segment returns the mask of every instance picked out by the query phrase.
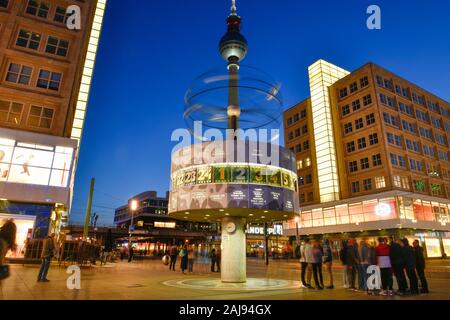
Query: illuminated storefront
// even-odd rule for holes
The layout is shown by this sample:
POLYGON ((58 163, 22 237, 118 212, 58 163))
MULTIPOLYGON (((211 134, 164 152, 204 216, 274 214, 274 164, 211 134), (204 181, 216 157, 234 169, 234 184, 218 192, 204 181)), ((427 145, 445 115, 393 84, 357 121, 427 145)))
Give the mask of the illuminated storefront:
MULTIPOLYGON (((0 128, 0 214, 2 219, 13 218, 20 228, 17 236, 19 240, 25 235, 27 239, 31 237, 42 238, 52 232, 57 232, 68 223, 68 210, 70 199, 70 181, 77 144, 77 140, 27 132, 0 128), (25 223, 28 228, 22 227, 25 223)), ((20 249, 16 255, 20 256, 20 249)))

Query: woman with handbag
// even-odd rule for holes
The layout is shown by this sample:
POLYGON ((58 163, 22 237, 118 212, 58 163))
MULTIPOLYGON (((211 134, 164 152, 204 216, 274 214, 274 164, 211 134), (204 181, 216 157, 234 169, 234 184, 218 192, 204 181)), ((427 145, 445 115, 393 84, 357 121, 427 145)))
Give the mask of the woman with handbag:
POLYGON ((16 242, 15 244, 17 227, 16 226, 12 219, 6 221, 0 229, 0 280, 6 279, 9 275, 9 266, 5 264, 5 257, 8 250, 14 251, 16 248, 16 242))

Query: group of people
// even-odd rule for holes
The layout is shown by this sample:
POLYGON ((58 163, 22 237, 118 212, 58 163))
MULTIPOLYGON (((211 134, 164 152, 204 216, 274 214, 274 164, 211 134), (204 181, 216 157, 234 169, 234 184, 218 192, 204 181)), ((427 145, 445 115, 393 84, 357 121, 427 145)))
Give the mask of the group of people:
MULTIPOLYGON (((5 263, 5 259, 6 255, 9 250, 14 251, 17 246, 16 241, 16 237, 17 227, 13 220, 11 219, 5 222, 0 228, 0 280, 7 278, 9 275, 9 267, 5 263)), ((48 271, 52 260, 56 253, 55 236, 54 232, 44 239, 41 254, 41 264, 37 280, 39 282, 50 282, 47 278, 48 271)))
MULTIPOLYGON (((366 292, 370 294, 393 295, 428 293, 428 285, 425 275, 425 262, 424 253, 419 241, 415 240, 411 246, 407 238, 399 239, 391 238, 389 242, 387 238, 379 237, 377 245, 372 245, 363 239, 358 244, 355 239, 343 240, 339 253, 339 257, 344 267, 343 277, 344 287, 350 290, 366 292), (369 274, 367 269, 372 265, 378 266, 380 271, 381 291, 368 287, 369 274), (394 293, 393 286, 393 276, 397 280, 398 290, 394 293), (422 287, 419 291, 419 279, 422 287)), ((321 290, 325 288, 334 289, 332 267, 333 253, 329 239, 321 241, 307 239, 299 246, 299 252, 301 267, 301 282, 303 288, 316 289, 321 290), (324 265, 330 282, 325 287, 322 271, 324 265), (314 287, 310 280, 314 279, 314 287)))
MULTIPOLYGON (((193 272, 194 264, 198 256, 197 252, 191 247, 185 245, 181 247, 173 246, 172 247, 169 252, 169 270, 175 271, 175 268, 178 257, 182 258, 181 259, 180 267, 183 274, 187 270, 189 272, 193 272)), ((211 272, 220 272, 220 265, 221 259, 220 250, 212 249, 209 256, 211 263, 211 272)))

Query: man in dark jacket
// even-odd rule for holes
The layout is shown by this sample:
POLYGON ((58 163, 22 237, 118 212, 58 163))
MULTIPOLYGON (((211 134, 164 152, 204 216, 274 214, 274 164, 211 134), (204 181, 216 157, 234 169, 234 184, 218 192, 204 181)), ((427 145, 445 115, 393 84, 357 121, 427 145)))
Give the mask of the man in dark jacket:
POLYGON ((46 237, 43 242, 43 247, 42 251, 41 256, 42 261, 37 281, 40 282, 48 282, 47 275, 52 259, 55 253, 55 248, 54 239, 55 235, 53 232, 52 234, 46 237))
POLYGON ((410 293, 413 294, 417 294, 419 293, 418 288, 418 280, 416 274, 415 267, 416 269, 415 253, 414 249, 409 245, 409 241, 405 238, 403 240, 404 245, 403 250, 405 262, 405 267, 407 275, 408 275, 410 287, 410 293))
POLYGON ((407 287, 406 277, 404 273, 405 264, 403 250, 404 244, 401 239, 397 239, 391 243, 390 257, 395 277, 396 277, 399 289, 399 294, 405 294, 407 287))
POLYGON ((359 262, 359 258, 357 245, 355 239, 350 239, 347 244, 347 246, 345 256, 347 270, 347 274, 349 285, 349 289, 357 290, 356 289, 355 283, 356 273, 357 267, 359 262))
POLYGON ((422 289, 421 292, 424 293, 429 293, 427 279, 426 281, 424 270, 425 272, 425 260, 423 250, 418 240, 414 240, 413 244, 413 248, 415 253, 416 266, 416 270, 418 277, 419 277, 422 289))

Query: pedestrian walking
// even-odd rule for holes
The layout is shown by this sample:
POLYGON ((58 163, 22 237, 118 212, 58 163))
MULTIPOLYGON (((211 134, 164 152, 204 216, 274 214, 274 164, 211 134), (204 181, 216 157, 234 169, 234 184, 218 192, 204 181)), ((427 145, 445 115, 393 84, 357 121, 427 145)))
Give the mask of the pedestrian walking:
POLYGON ((409 245, 409 243, 408 239, 404 238, 402 240, 404 244, 403 250, 405 262, 405 268, 409 281, 410 293, 414 295, 419 294, 418 285, 418 281, 415 268, 416 270, 415 252, 413 248, 409 245))
POLYGON ((176 246, 172 246, 170 253, 170 259, 169 270, 171 270, 175 271, 175 267, 178 255, 178 250, 176 246))
POLYGON ((324 290, 323 279, 322 269, 323 255, 322 248, 320 245, 319 241, 315 241, 313 245, 312 251, 313 259, 312 267, 314 280, 316 288, 316 289, 320 290, 324 290))
POLYGON ((379 244, 376 248, 377 264, 380 269, 382 286, 383 291, 380 293, 383 295, 393 295, 393 290, 392 267, 390 259, 390 248, 387 244, 385 238, 380 237, 378 240, 379 244))
POLYGON ((413 243, 413 248, 415 253, 416 267, 416 272, 420 280, 421 286, 421 293, 429 293, 428 284, 425 275, 425 260, 424 256, 423 249, 420 245, 419 240, 414 240, 413 243))
POLYGON ((325 288, 330 289, 334 289, 333 280, 332 266, 333 256, 331 245, 329 239, 325 239, 324 241, 323 248, 323 262, 325 266, 329 280, 329 285, 325 288))
POLYGON ((37 281, 40 282, 50 282, 47 278, 48 271, 53 257, 54 257, 55 253, 55 246, 54 239, 55 235, 53 232, 52 234, 46 237, 43 241, 43 246, 41 256, 42 261, 37 281))
POLYGON ((16 242, 16 237, 17 227, 15 223, 14 223, 12 219, 6 221, 0 229, 0 281, 10 276, 9 270, 9 266, 5 264, 5 259, 6 255, 9 250, 15 251, 17 247, 16 242))
POLYGON ((187 247, 185 244, 180 251, 179 254, 180 258, 181 256, 181 260, 180 267, 183 274, 184 274, 186 269, 188 268, 188 254, 187 247))

